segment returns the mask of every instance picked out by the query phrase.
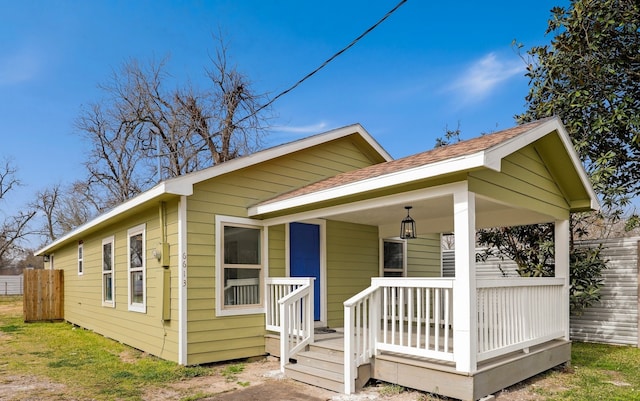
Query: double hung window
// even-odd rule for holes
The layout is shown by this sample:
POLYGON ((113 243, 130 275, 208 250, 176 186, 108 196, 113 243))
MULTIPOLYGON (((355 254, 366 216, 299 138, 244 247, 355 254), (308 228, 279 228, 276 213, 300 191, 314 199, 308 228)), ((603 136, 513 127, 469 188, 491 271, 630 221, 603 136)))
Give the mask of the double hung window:
POLYGON ((78 245, 78 275, 83 275, 83 244, 81 241, 78 245))
POLYGON ((102 302, 104 306, 109 306, 113 307, 115 305, 114 298, 114 237, 104 238, 102 242, 102 302))
POLYGON ((128 298, 129 302, 128 309, 132 311, 142 312, 146 312, 146 274, 145 225, 141 225, 128 230, 128 298))
POLYGON ((218 234, 220 238, 218 252, 222 253, 218 259, 220 267, 218 271, 219 282, 218 303, 218 314, 225 315, 259 313, 262 306, 263 270, 263 227, 246 224, 241 224, 221 221, 218 225, 218 234))

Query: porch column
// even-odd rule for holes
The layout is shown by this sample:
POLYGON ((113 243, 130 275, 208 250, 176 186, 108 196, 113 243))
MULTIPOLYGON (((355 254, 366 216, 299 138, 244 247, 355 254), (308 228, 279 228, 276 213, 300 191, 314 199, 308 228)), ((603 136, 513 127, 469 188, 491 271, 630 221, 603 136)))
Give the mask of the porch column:
POLYGON ((465 189, 464 191, 458 191, 454 193, 454 223, 455 245, 455 264, 456 268, 454 289, 453 314, 453 329, 454 357, 457 371, 472 373, 477 369, 477 325, 475 247, 475 194, 465 189))
POLYGON ((570 276, 570 227, 569 220, 557 220, 555 223, 555 234, 554 238, 555 254, 555 277, 564 279, 563 292, 563 299, 566 303, 562 305, 563 311, 563 320, 565 336, 565 340, 569 341, 570 337, 570 311, 569 298, 570 276))

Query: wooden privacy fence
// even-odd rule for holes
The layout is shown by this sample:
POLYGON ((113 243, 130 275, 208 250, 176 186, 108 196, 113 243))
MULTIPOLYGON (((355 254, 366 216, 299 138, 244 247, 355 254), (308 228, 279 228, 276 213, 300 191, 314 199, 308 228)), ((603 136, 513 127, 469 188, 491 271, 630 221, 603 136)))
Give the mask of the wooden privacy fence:
POLYGON ((24 270, 24 294, 23 309, 25 322, 64 320, 63 300, 64 302, 63 292, 63 270, 36 270, 24 270))

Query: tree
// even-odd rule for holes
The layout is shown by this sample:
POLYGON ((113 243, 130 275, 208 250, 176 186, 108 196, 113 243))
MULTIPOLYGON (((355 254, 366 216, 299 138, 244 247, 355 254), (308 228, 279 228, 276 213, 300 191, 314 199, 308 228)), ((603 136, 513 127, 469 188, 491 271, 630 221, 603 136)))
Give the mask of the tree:
POLYGON ((88 172, 87 185, 92 195, 101 199, 95 205, 102 211, 122 202, 149 188, 160 180, 190 173, 253 152, 261 146, 261 140, 267 126, 270 109, 260 106, 267 96, 254 93, 249 80, 228 62, 226 44, 220 40, 215 55, 211 60, 211 67, 205 70, 210 87, 201 90, 190 85, 167 90, 169 75, 166 71, 166 60, 141 65, 137 60, 128 60, 113 74, 108 82, 100 87, 109 97, 84 109, 75 125, 89 141, 91 150, 85 164, 88 172))
MULTIPOLYGON (((35 210, 26 209, 18 212, 14 215, 1 217, 0 226, 0 267, 9 262, 20 252, 22 242, 30 233, 28 225, 36 214, 35 210)), ((0 166, 0 202, 6 200, 6 196, 21 183, 16 176, 17 170, 15 166, 9 160, 5 160, 3 165, 0 166)))
POLYGON ((40 229, 35 231, 41 236, 45 238, 45 241, 53 241, 63 234, 72 230, 87 221, 95 213, 99 212, 99 206, 92 203, 92 198, 85 183, 78 181, 66 187, 60 184, 56 184, 37 193, 34 201, 30 207, 42 214, 43 220, 40 229))
MULTIPOLYGON (((599 289, 602 284, 601 271, 607 266, 600 254, 602 247, 574 248, 574 240, 589 235, 590 230, 603 222, 615 225, 620 221, 632 197, 640 194, 640 116, 637 112, 640 106, 640 6, 634 0, 573 0, 569 8, 553 7, 546 34, 555 33, 550 44, 531 48, 526 54, 527 72, 530 82, 526 112, 516 117, 520 123, 556 115, 561 118, 604 206, 602 214, 578 214, 571 217, 572 234, 570 259, 571 283, 570 295, 572 311, 577 312, 599 300, 599 289)), ((480 243, 516 260, 521 275, 550 275, 553 270, 552 224, 487 230, 480 234, 480 243)), ((600 234, 609 231, 598 227, 600 234)), ((629 222, 638 222, 637 218, 632 217, 629 222)))
POLYGON ((445 125, 445 132, 443 137, 436 138, 436 142, 434 147, 437 148, 447 146, 461 141, 461 132, 460 123, 459 121, 455 130, 449 129, 449 127, 445 125))
MULTIPOLYGON (((555 267, 554 252, 554 224, 549 224, 532 225, 487 229, 478 231, 478 243, 486 247, 484 252, 478 255, 481 260, 485 260, 490 256, 496 256, 503 259, 507 257, 516 262, 518 275, 522 277, 546 277, 553 276, 555 267)), ((582 311, 600 300, 600 289, 603 283, 601 273, 606 267, 606 263, 601 254, 603 247, 599 246, 591 247, 587 246, 575 247, 572 240, 570 251, 570 291, 569 295, 571 312, 578 315, 582 311)))
POLYGON ((555 33, 550 44, 531 48, 527 53, 527 75, 530 80, 530 89, 526 97, 527 111, 516 117, 520 122, 524 122, 555 115, 560 117, 568 131, 597 191, 602 198, 605 208, 612 209, 628 205, 631 196, 640 195, 640 90, 640 7, 636 0, 573 0, 569 8, 553 7, 546 34, 555 33))

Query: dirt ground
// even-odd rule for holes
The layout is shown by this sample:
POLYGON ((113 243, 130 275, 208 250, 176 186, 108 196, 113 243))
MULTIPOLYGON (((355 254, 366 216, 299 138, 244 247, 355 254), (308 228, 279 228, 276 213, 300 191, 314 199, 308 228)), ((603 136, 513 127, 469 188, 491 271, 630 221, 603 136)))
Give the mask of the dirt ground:
MULTIPOLYGON (((347 396, 284 378, 279 370, 278 358, 268 357, 252 362, 246 363, 243 371, 238 373, 232 380, 216 375, 189 379, 156 387, 147 388, 142 399, 152 401, 178 401, 183 399, 214 401, 256 401, 260 400, 287 401, 367 401, 371 400, 392 401, 414 401, 453 400, 446 398, 401 388, 380 383, 368 386, 355 395, 347 396)), ((62 401, 77 399, 73 396, 71 389, 42 377, 26 375, 11 375, 0 378, 0 400, 13 401, 41 400, 62 401)), ((551 394, 562 389, 557 378, 553 375, 535 377, 523 383, 511 387, 495 394, 495 399, 501 401, 540 401, 546 399, 541 393, 551 394)), ((3 305, 3 312, 9 312, 9 308, 15 308, 11 312, 19 313, 22 307, 15 305, 3 305)))
MULTIPOLYGON (((354 395, 346 396, 284 378, 279 371, 279 362, 274 357, 245 364, 245 369, 236 376, 232 381, 226 380, 218 375, 194 378, 147 389, 142 399, 158 401, 176 401, 184 399, 214 401, 253 401, 263 400, 286 401, 366 401, 370 400, 409 401, 452 400, 444 397, 440 397, 383 384, 369 386, 354 395)), ((57 401, 74 399, 64 385, 55 383, 41 377, 27 376, 9 376, 0 378, 0 400, 52 400, 57 401)), ((552 377, 530 379, 527 383, 514 386, 495 395, 495 399, 502 401, 530 401, 545 400, 539 393, 541 388, 546 393, 553 392, 555 385, 552 377)))

